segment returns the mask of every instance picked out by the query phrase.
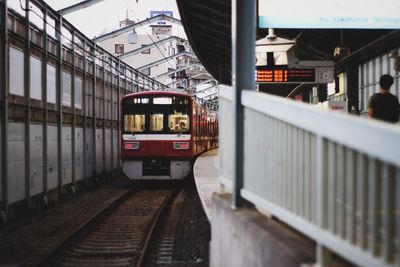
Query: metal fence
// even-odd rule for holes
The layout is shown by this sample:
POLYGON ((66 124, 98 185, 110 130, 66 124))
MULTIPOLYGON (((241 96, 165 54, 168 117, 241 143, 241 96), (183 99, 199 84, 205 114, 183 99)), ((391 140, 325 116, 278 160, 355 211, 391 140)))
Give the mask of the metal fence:
POLYGON ((39 196, 47 197, 50 191, 56 190, 63 192, 65 184, 74 187, 77 182, 93 175, 99 175, 119 168, 119 133, 120 125, 119 106, 122 96, 131 92, 164 89, 164 85, 148 77, 134 69, 95 44, 45 3, 39 0, 6 1, 2 0, 0 4, 0 83, 0 109, 1 117, 0 124, 1 152, 0 169, 1 173, 0 194, 0 207, 3 215, 7 213, 11 204, 23 202, 31 203, 32 198, 39 196))
MULTIPOLYGON (((240 195, 254 204, 262 211, 273 215, 314 240, 325 255, 335 253, 360 266, 400 266, 400 130, 397 126, 331 111, 317 110, 309 105, 253 91, 243 91, 242 96, 242 103, 245 109, 244 118, 244 185, 240 195)), ((221 182, 231 187, 231 157, 230 153, 232 125, 230 108, 232 91, 230 87, 220 87, 220 134, 221 182)))

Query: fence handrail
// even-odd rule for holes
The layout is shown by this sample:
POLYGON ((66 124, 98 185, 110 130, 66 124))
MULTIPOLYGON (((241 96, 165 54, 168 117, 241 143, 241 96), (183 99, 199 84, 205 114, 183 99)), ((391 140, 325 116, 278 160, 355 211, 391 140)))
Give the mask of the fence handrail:
MULTIPOLYGON (((400 126, 328 110, 322 110, 310 105, 263 93, 247 90, 242 92, 242 104, 245 109, 245 136, 246 148, 242 156, 246 159, 244 179, 244 185, 240 192, 241 196, 252 203, 261 210, 273 215, 314 240, 319 248, 335 253, 360 266, 398 266, 396 243, 399 237, 392 228, 398 223, 396 217, 398 206, 394 202, 399 189, 395 185, 400 177, 400 126), (253 152, 260 147, 264 148, 258 154, 253 152)), ((232 102, 233 91, 227 86, 221 86, 220 91, 221 103, 232 102)), ((229 150, 223 150, 231 143, 221 138, 221 160, 229 161, 229 150)), ((221 126, 224 121, 228 129, 231 111, 225 108, 220 116, 221 126)), ((222 168, 232 168, 227 164, 223 164, 220 173, 230 174, 222 168)))
MULTIPOLYGON (((327 110, 321 110, 304 103, 294 101, 268 94, 247 90, 242 92, 242 103, 246 107, 271 116, 328 139, 337 143, 367 154, 378 159, 400 166, 400 142, 398 141, 400 136, 400 127, 376 120, 368 119, 327 110)), ((226 87, 221 90, 220 95, 224 97, 227 94, 226 87)))

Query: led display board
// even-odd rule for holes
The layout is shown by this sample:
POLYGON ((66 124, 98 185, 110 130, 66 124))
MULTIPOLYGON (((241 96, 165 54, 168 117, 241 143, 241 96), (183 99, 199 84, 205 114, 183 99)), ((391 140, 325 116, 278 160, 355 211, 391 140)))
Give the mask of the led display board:
POLYGON ((256 82, 259 83, 315 83, 316 81, 315 68, 301 69, 281 69, 269 68, 265 66, 257 66, 256 71, 256 82))
POLYGON ((377 1, 355 0, 333 0, 329 1, 313 0, 304 0, 300 1, 292 0, 283 0, 279 1, 267 0, 258 0, 258 28, 309 28, 356 29, 400 29, 400 0, 381 0, 377 1))

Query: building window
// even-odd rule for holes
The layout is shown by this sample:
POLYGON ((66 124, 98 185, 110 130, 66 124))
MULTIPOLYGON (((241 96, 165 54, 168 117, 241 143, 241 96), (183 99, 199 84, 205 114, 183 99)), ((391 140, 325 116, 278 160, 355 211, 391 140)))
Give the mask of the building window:
MULTIPOLYGON (((150 49, 146 49, 148 50, 144 50, 140 53, 145 54, 150 54, 150 49)), ((146 45, 142 45, 142 48, 148 46, 146 45)))
POLYGON ((56 68, 55 66, 48 63, 47 66, 47 100, 49 103, 56 104, 56 68))
POLYGON ((175 55, 175 48, 171 47, 169 47, 169 54, 170 56, 175 55))
POLYGON ((74 85, 75 87, 74 97, 75 103, 75 108, 78 109, 82 109, 82 96, 83 92, 82 87, 83 82, 82 78, 76 76, 75 79, 74 85))
POLYGON ((151 68, 145 68, 147 69, 143 69, 142 72, 144 75, 150 76, 150 72, 151 74, 150 69, 151 68))
POLYGON ((63 95, 62 102, 63 106, 71 107, 71 84, 72 86, 71 74, 68 72, 63 71, 62 75, 63 81, 63 85, 62 83, 63 89, 63 95))
POLYGON ((30 56, 30 71, 31 69, 30 76, 30 85, 31 95, 30 95, 32 99, 41 100, 42 100, 42 78, 41 80, 42 72, 42 66, 41 68, 42 63, 40 59, 36 57, 32 56, 30 56))
POLYGON ((115 54, 123 54, 124 52, 124 44, 115 44, 115 54))
POLYGON ((179 53, 185 52, 185 47, 182 45, 177 45, 178 54, 179 53))
POLYGON ((136 31, 132 31, 134 32, 129 33, 128 38, 129 43, 132 44, 136 44, 137 42, 137 35, 136 31))
POLYGON ((23 80, 24 74, 24 52, 21 50, 10 46, 9 51, 10 64, 9 75, 9 80, 10 78, 9 85, 9 90, 10 94, 21 96, 24 96, 24 78, 23 80))

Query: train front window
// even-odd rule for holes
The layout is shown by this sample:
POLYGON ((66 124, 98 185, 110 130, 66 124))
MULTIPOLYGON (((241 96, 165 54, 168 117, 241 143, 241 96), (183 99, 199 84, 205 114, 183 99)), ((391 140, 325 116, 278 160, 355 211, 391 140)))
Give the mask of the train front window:
POLYGON ((145 115, 143 114, 126 114, 124 117, 124 128, 125 132, 132 132, 130 133, 138 132, 142 132, 144 131, 145 121, 145 115))
POLYGON ((170 114, 168 117, 168 121, 169 129, 171 132, 185 132, 189 131, 190 122, 190 118, 188 114, 182 114, 182 112, 176 112, 176 110, 174 110, 174 114, 170 114))
POLYGON ((157 114, 150 114, 150 131, 153 132, 158 132, 163 131, 164 126, 163 128, 164 115, 159 113, 155 113, 157 114))
POLYGON ((124 99, 122 105, 124 133, 136 133, 145 134, 188 134, 191 130, 191 117, 190 98, 181 96, 171 96, 159 95, 147 97, 142 96, 127 98, 124 99))

